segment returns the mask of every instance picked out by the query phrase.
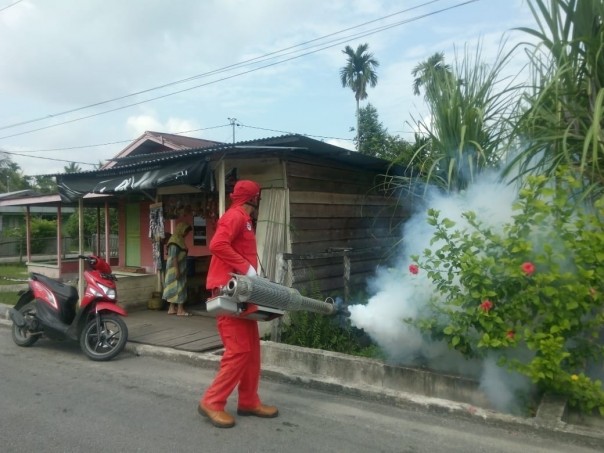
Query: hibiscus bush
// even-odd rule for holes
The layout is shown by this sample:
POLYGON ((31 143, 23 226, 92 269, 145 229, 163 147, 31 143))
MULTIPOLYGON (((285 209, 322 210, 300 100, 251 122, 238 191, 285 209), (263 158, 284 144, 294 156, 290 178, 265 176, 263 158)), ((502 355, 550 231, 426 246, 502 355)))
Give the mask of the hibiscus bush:
POLYGON ((520 192, 512 220, 496 229, 486 226, 473 211, 464 213, 469 226, 461 229, 434 209, 428 212, 428 221, 436 230, 431 242, 434 247, 413 258, 416 262, 408 268, 411 273, 426 272, 435 286, 435 294, 428 304, 428 311, 413 323, 435 338, 442 340, 468 357, 479 357, 494 351, 500 358, 499 363, 529 377, 542 390, 566 396, 570 404, 585 412, 597 409, 604 415, 604 393, 602 382, 595 377, 603 372, 604 282, 604 198, 586 206, 572 194, 578 193, 579 183, 572 176, 560 174, 555 180, 542 177, 531 178, 526 187, 520 192))

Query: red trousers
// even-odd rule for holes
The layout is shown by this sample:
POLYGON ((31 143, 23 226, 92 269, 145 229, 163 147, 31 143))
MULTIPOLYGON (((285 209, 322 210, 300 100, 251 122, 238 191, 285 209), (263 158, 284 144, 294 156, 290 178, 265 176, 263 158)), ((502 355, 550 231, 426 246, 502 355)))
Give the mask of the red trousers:
POLYGON ((259 406, 261 402, 258 396, 258 389, 260 374, 260 344, 257 321, 225 316, 221 316, 217 318, 218 330, 225 349, 218 373, 202 398, 202 402, 210 409, 220 411, 224 410, 228 398, 235 388, 238 387, 238 408, 247 409, 253 409, 259 406))

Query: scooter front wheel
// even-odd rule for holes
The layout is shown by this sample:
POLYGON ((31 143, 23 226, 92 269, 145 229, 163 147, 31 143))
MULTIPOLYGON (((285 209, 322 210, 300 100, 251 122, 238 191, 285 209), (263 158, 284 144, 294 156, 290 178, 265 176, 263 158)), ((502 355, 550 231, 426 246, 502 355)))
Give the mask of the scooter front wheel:
POLYGON ((24 305, 18 310, 26 320, 26 324, 20 328, 14 321, 12 327, 12 338, 15 344, 19 346, 26 347, 32 346, 40 337, 40 332, 32 332, 30 329, 31 321, 36 315, 36 308, 35 301, 31 301, 24 305))
POLYGON ((97 322, 96 317, 87 323, 80 336, 80 345, 83 351, 91 360, 98 361, 106 361, 110 360, 119 354, 124 348, 126 344, 128 335, 128 331, 126 323, 118 315, 112 314, 100 314, 100 319, 99 321, 100 329, 97 328, 97 322))

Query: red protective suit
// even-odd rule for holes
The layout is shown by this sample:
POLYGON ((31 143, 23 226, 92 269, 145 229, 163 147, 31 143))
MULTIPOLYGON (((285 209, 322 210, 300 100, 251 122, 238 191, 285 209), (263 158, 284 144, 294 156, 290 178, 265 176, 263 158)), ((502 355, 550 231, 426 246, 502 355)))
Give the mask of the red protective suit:
MULTIPOLYGON (((249 409, 258 407, 261 403, 257 393, 260 375, 260 345, 257 321, 227 316, 217 316, 218 330, 225 349, 218 373, 202 398, 202 403, 212 410, 223 411, 228 398, 235 388, 238 387, 238 408, 249 409)), ((212 256, 208 272, 206 287, 212 291, 226 284, 231 278, 230 273, 246 274, 250 266, 257 268, 257 249, 252 220, 249 214, 244 210, 243 205, 251 201, 257 205, 260 187, 252 181, 238 181, 231 197, 233 203, 219 220, 216 231, 210 243, 210 249, 212 256)))

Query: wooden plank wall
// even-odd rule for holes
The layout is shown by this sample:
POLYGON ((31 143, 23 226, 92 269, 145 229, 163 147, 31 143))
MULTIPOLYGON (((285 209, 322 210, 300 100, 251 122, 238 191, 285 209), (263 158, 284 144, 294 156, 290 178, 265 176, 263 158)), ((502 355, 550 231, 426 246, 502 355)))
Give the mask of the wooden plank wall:
POLYGON ((226 159, 225 166, 227 172, 233 168, 237 168, 237 175, 238 179, 250 179, 260 184, 262 188, 283 188, 285 185, 282 164, 280 158, 272 157, 259 156, 254 158, 226 159))
MULTIPOLYGON (((345 248, 350 249, 351 269, 350 281, 352 290, 364 289, 368 280, 373 276, 378 265, 386 264, 386 258, 393 253, 393 248, 400 239, 402 224, 409 216, 409 210, 397 199, 387 197, 379 191, 381 177, 379 173, 359 168, 336 168, 315 163, 287 162, 287 182, 290 192, 290 227, 293 255, 305 255, 321 253, 331 249, 345 248)), ((342 256, 331 258, 292 260, 294 287, 307 293, 318 287, 324 296, 343 294, 343 281, 344 269, 342 256)))

